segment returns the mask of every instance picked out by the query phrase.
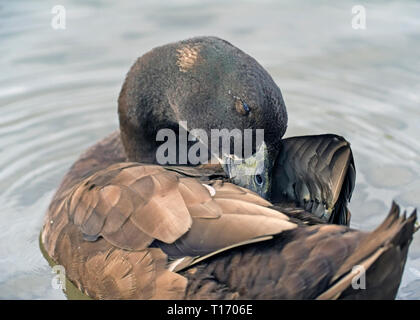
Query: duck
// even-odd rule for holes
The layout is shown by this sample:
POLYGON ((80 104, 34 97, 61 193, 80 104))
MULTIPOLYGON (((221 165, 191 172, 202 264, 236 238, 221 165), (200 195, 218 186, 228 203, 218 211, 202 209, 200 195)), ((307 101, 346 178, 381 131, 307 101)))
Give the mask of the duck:
POLYGON ((349 227, 351 215, 348 206, 354 188, 356 171, 350 144, 342 137, 332 134, 283 138, 287 125, 287 112, 280 90, 266 70, 254 59, 225 40, 215 37, 197 37, 158 47, 141 56, 130 69, 123 84, 118 101, 119 129, 87 149, 71 167, 64 177, 49 206, 40 237, 41 248, 49 260, 64 267, 67 279, 82 293, 95 299, 394 299, 400 283, 409 245, 416 230, 416 211, 407 217, 395 202, 383 223, 372 232, 357 231, 349 227), (252 136, 262 127, 264 131, 264 141, 251 147, 251 155, 245 157, 242 151, 233 150, 230 138, 227 151, 206 143, 202 133, 211 134, 213 129, 250 130, 252 136), (200 150, 199 158, 216 159, 199 163, 181 156, 178 150, 175 163, 161 164, 157 156, 166 142, 157 138, 162 129, 174 132, 177 144, 188 150, 200 150), (353 286, 355 265, 366 274, 366 287, 361 290, 353 286), (186 128, 185 123, 191 128, 201 128, 195 139, 182 141, 180 127, 186 128), (198 144, 206 148, 192 149, 198 144))

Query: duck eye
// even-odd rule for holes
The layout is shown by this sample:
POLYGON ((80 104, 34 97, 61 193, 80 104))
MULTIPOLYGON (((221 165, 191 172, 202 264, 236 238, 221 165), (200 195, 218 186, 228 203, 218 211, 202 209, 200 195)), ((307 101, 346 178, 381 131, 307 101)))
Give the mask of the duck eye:
POLYGON ((261 186, 263 182, 263 179, 261 175, 258 174, 254 176, 256 177, 254 178, 257 185, 261 186))
POLYGON ((239 113, 246 116, 247 115, 248 115, 250 111, 250 107, 244 102, 241 99, 237 98, 235 102, 235 107, 238 113, 239 113))
POLYGON ((250 109, 248 105, 244 102, 242 102, 242 105, 245 112, 247 115, 250 111, 250 109))

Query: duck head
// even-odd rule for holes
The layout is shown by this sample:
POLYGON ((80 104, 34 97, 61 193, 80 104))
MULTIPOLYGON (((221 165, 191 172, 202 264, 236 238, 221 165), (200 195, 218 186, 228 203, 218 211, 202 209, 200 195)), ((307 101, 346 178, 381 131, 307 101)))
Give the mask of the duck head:
MULTIPOLYGON (((188 152, 194 144, 194 139, 188 139, 186 149, 180 148, 180 123, 189 134, 199 129, 206 134, 209 139, 205 142, 209 155, 221 159, 223 154, 234 154, 239 157, 243 156, 245 137, 241 142, 242 148, 234 149, 233 136, 228 137, 229 150, 223 153, 221 139, 214 139, 211 131, 224 129, 231 134, 233 129, 245 136, 244 132, 247 128, 255 142, 257 129, 263 129, 266 153, 269 159, 275 159, 278 147, 287 126, 287 113, 280 90, 266 70, 253 58, 228 42, 215 37, 198 37, 155 48, 138 59, 128 73, 119 96, 118 104, 121 138, 129 161, 157 163, 156 155, 160 146, 168 141, 157 141, 157 133, 163 129, 172 130, 176 137, 177 163, 170 164, 184 164, 178 160, 187 158, 180 153, 188 152), (214 150, 219 151, 219 155, 214 155, 214 150), (217 141, 218 146, 214 148, 217 141)), ((251 155, 260 149, 254 142, 251 155)), ((199 157, 205 161, 210 157, 199 157)), ((260 156, 257 161, 264 161, 260 156)), ((186 164, 198 164, 189 162, 186 164)))
POLYGON ((273 166, 273 161, 268 151, 268 149, 264 141, 263 141, 257 150, 253 155, 243 159, 236 157, 236 155, 227 155, 223 157, 222 165, 224 170, 232 182, 240 186, 242 186, 255 192, 266 199, 270 197, 272 184, 271 182, 272 178, 271 173, 273 166))

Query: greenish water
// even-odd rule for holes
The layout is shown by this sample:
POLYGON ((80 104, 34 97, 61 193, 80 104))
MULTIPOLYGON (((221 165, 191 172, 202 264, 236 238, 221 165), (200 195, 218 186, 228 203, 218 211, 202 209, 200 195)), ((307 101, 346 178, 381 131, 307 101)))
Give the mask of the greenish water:
MULTIPOLYGON (((407 208, 420 206, 420 3, 415 1, 362 1, 366 9, 367 27, 364 31, 351 28, 353 1, 202 1, 198 4, 189 0, 160 2, 144 1, 139 4, 132 1, 59 1, 66 9, 66 30, 54 30, 51 26, 51 10, 57 1, 0 1, 0 139, 0 299, 65 299, 63 292, 52 288, 53 272, 38 248, 38 236, 48 204, 64 173, 84 149, 117 127, 116 102, 120 87, 128 69, 137 57, 155 46, 198 35, 215 35, 226 39, 256 58, 271 74, 282 90, 289 114, 289 127, 286 136, 331 132, 345 136, 352 143, 358 174, 356 187, 351 205, 353 227, 370 231, 384 219, 393 198, 407 208)), ((398 297, 402 299, 420 299, 420 238, 417 234, 413 242, 398 297)))

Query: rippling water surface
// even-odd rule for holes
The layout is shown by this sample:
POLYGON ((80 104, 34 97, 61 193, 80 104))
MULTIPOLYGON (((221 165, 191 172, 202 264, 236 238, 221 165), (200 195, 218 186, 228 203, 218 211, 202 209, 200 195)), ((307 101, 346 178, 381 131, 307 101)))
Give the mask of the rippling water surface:
MULTIPOLYGON (((272 75, 282 91, 290 115, 287 136, 331 132, 345 136, 352 143, 358 174, 356 187, 350 208, 353 214, 352 226, 370 231, 383 220, 394 198, 407 208, 420 206, 420 2, 364 1, 367 14, 367 27, 364 31, 351 29, 351 1, 202 1, 199 5, 187 0, 158 2, 144 1, 140 4, 127 1, 12 1, 0 1, 0 298, 25 299, 41 298, 64 299, 65 295, 51 286, 52 272, 38 249, 38 238, 47 206, 64 173, 83 150, 113 130, 117 128, 116 103, 120 87, 128 69, 136 58, 155 46, 197 35, 216 35, 230 41, 257 59, 272 75), (58 4, 65 5, 67 18, 65 31, 51 28, 52 7, 58 4)), ((398 297, 402 299, 420 299, 420 236, 416 235, 413 241, 398 297)))

